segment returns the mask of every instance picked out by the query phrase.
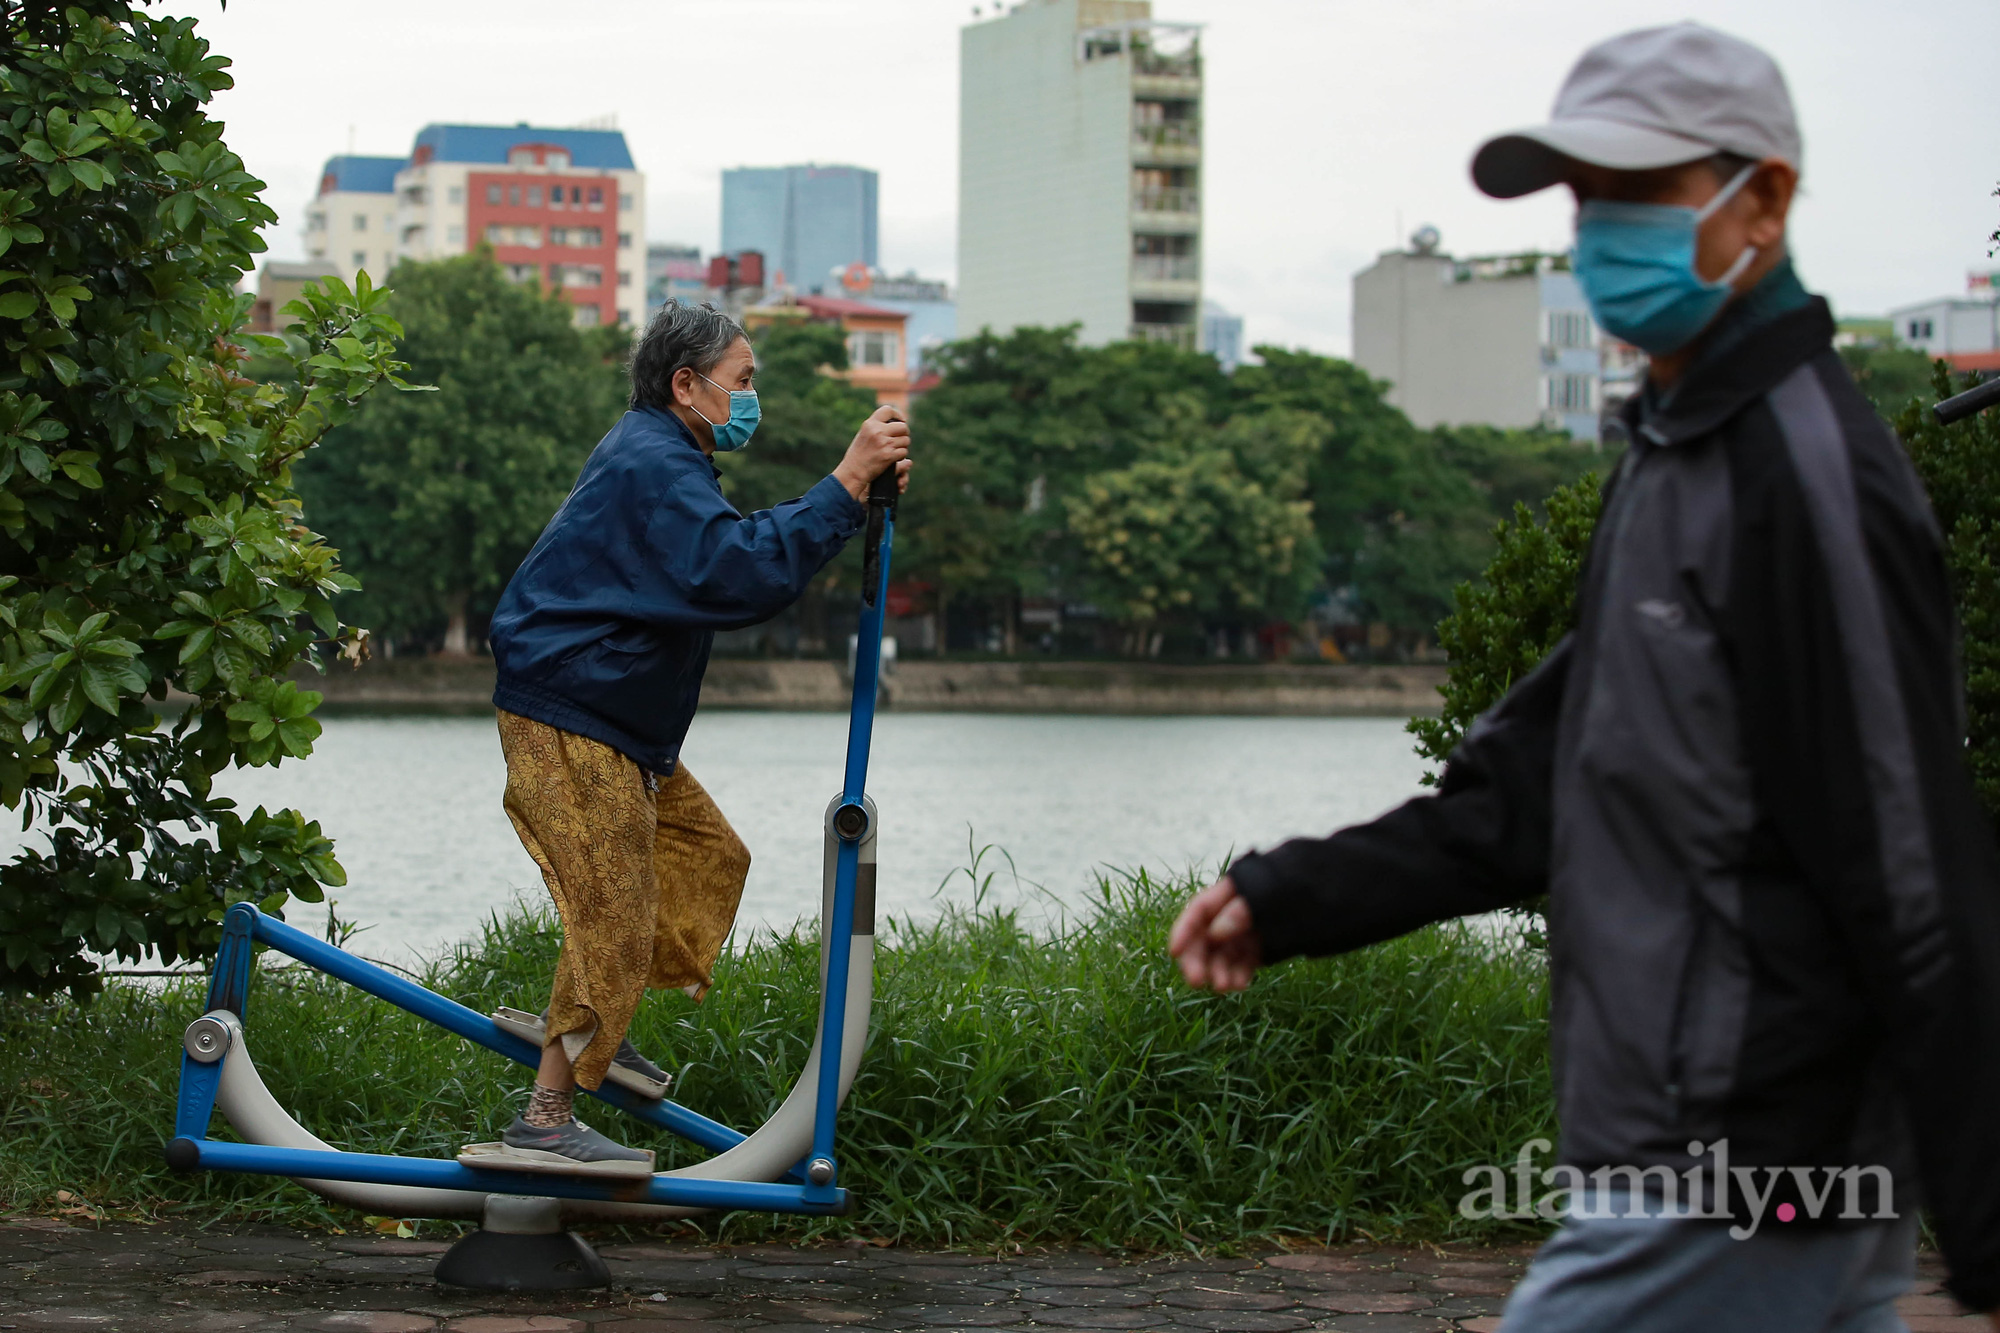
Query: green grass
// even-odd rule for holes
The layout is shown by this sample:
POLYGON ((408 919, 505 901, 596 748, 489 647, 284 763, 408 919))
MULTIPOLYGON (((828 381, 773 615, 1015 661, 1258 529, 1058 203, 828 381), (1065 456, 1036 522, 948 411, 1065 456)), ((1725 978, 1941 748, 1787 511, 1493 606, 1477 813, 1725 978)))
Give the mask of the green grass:
MULTIPOLYGON (((1473 1162, 1508 1161, 1525 1138, 1551 1133, 1543 964, 1534 954, 1467 927, 1435 928, 1355 955, 1276 967, 1241 997, 1200 996, 1179 983, 1162 951, 1166 927, 1193 882, 1141 874, 1103 878, 1094 913, 1049 929, 973 904, 927 924, 889 923, 880 941, 872 1043, 842 1121, 843 1179, 858 1192, 858 1212, 842 1220, 737 1214, 690 1225, 732 1239, 856 1234, 925 1243, 1067 1242, 1146 1249, 1223 1246, 1271 1236, 1440 1238, 1498 1234, 1456 1216, 1461 1171, 1473 1162)), ((159 991, 121 983, 82 1009, 66 1001, 0 1001, 0 1199, 17 1210, 88 1206, 104 1214, 354 1228, 359 1217, 282 1180, 231 1175, 176 1176, 163 1165, 183 1027, 201 1011, 202 988, 178 981, 159 991)), ((264 1081, 300 1122, 337 1145, 374 1152, 443 1156, 501 1126, 527 1085, 528 1072, 318 974, 265 975, 253 981, 247 1024, 264 1081)), ((724 957, 710 998, 698 1007, 677 994, 651 997, 633 1027, 635 1042, 675 1071, 678 1100, 747 1131, 782 1101, 805 1057, 817 1004, 814 939, 763 935, 724 957)), ((429 966, 428 984, 484 1012, 501 1003, 540 1009, 558 943, 550 916, 524 906, 429 966)), ((679 1143, 599 1106, 594 1123, 671 1161, 689 1160, 679 1143)))

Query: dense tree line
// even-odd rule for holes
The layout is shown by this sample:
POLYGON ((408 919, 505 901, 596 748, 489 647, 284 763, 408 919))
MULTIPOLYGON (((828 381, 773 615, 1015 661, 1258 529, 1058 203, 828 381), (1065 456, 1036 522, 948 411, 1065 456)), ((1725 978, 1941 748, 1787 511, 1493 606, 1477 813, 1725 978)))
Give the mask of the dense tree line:
MULTIPOLYGON (((1485 563, 1496 521, 1578 475, 1597 458, 1590 448, 1544 432, 1467 427, 1420 430, 1383 398, 1385 388, 1345 360, 1269 347, 1231 376, 1210 357, 1153 343, 1080 347, 1072 330, 1028 329, 961 340, 940 355, 941 382, 913 407, 921 470, 898 524, 897 575, 924 592, 944 623, 981 626, 978 642, 1016 648, 1023 602, 1067 606, 1085 617, 1062 647, 1081 651, 1200 652, 1219 630, 1231 636, 1304 616, 1382 625, 1411 641, 1447 612, 1452 588, 1485 563)), ((347 616, 406 648, 474 649, 494 599, 623 403, 623 332, 573 329, 562 301, 507 282, 487 258, 474 256, 396 270, 390 307, 406 331, 398 353, 436 394, 371 397, 299 471, 308 511, 365 586, 345 602, 347 616)), ((764 420, 752 448, 720 460, 726 494, 746 511, 799 494, 831 467, 874 399, 836 377, 847 363, 837 328, 783 320, 757 332, 764 420)), ((843 558, 789 618, 782 651, 838 649, 859 562, 843 558)))

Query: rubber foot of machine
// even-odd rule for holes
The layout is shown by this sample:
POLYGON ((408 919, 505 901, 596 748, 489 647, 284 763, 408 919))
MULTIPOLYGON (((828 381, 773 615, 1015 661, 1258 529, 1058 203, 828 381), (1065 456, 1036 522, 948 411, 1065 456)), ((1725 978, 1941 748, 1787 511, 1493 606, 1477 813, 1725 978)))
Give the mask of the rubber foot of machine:
POLYGON ((441 1259, 433 1274, 440 1283, 479 1290, 511 1292, 552 1291, 609 1286, 612 1278, 602 1258, 580 1236, 561 1228, 559 1202, 553 1199, 492 1195, 487 1200, 481 1228, 459 1239, 441 1259))
POLYGON ((193 1140, 186 1137, 176 1137, 165 1144, 164 1155, 167 1163, 171 1169, 180 1172, 191 1172, 199 1169, 199 1147, 193 1140))

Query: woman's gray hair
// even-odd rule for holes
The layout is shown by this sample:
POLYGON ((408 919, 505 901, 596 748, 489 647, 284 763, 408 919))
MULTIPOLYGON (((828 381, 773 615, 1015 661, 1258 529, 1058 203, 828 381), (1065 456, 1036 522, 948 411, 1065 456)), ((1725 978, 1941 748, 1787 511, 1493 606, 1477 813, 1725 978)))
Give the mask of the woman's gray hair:
POLYGON ((672 382, 679 370, 686 367, 705 375, 712 371, 735 341, 746 336, 740 324, 710 303, 695 304, 672 298, 653 313, 636 343, 629 366, 631 389, 629 406, 670 410, 674 402, 672 382))

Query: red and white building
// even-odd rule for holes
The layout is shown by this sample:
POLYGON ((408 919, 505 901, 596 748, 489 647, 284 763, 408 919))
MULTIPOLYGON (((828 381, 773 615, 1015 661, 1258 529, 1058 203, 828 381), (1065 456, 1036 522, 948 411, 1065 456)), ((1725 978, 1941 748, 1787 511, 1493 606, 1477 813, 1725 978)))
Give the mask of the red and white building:
POLYGON ((430 125, 419 133, 409 159, 330 159, 319 194, 307 212, 308 257, 340 270, 350 280, 363 267, 379 282, 394 261, 448 258, 487 244, 510 277, 558 292, 574 307, 578 325, 641 324, 646 310, 644 179, 618 130, 536 128, 525 124, 513 127, 430 125))

